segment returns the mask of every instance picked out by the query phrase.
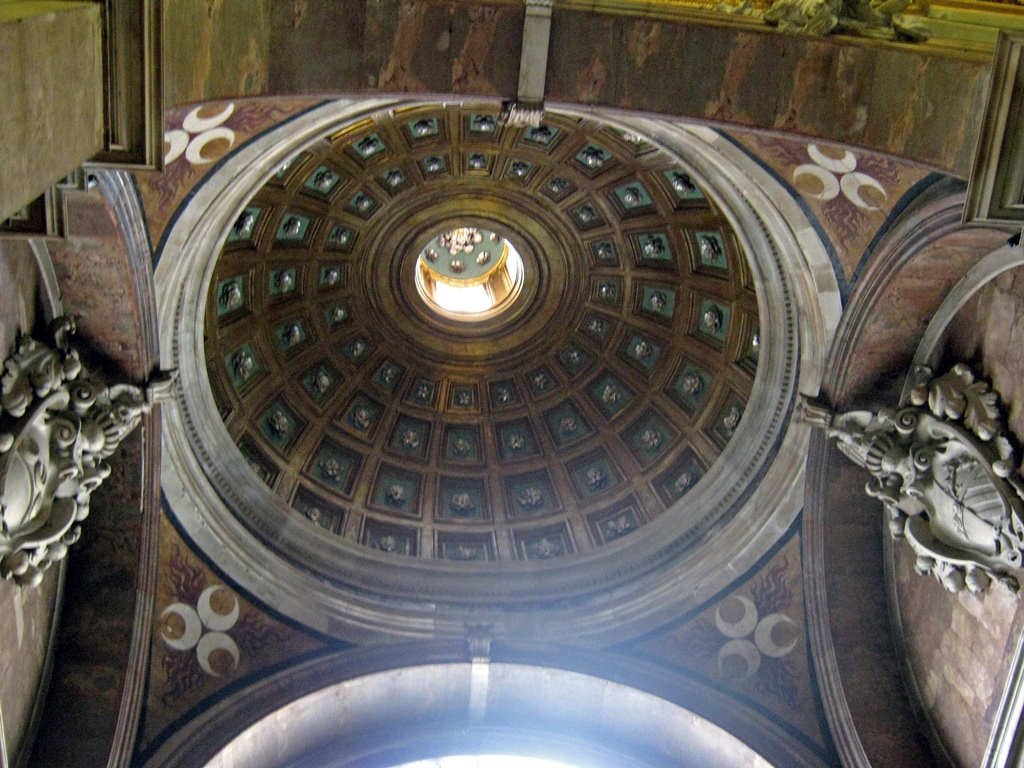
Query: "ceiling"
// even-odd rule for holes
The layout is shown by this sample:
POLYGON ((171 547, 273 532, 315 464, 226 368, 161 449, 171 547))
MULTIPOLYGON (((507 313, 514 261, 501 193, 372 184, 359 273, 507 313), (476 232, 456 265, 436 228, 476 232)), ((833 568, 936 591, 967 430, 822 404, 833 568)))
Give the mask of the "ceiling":
POLYGON ((205 362, 220 415, 249 466, 314 529, 391 554, 457 561, 552 559, 589 551, 629 534, 660 514, 697 515, 679 502, 708 471, 736 429, 750 395, 758 360, 759 322, 753 277, 729 220, 690 168, 640 136, 588 118, 548 112, 541 128, 505 126, 494 108, 432 104, 382 112, 332 132, 284 164, 248 202, 228 234, 211 279, 206 312, 205 362), (416 257, 432 237, 456 226, 478 227, 507 239, 524 258, 524 290, 506 311, 480 322, 459 322, 432 312, 414 287, 416 257))

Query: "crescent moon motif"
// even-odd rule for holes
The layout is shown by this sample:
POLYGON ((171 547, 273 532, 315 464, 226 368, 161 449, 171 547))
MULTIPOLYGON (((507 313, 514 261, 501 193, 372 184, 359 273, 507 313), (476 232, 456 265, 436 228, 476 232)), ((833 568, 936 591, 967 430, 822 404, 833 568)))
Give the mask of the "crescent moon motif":
POLYGON ((748 640, 735 639, 729 641, 720 649, 717 659, 719 671, 723 676, 733 679, 743 680, 748 679, 756 673, 760 666, 761 656, 756 646, 748 640))
POLYGON ((218 591, 225 588, 222 584, 205 587, 197 603, 197 613, 203 624, 208 630, 223 632, 231 629, 238 620, 240 609, 237 597, 231 595, 233 602, 233 609, 227 614, 219 614, 212 608, 211 598, 218 591))
POLYGON ((794 184, 798 184, 801 177, 810 176, 819 180, 823 187, 821 191, 816 193, 808 191, 804 193, 809 196, 822 201, 829 201, 837 197, 840 191, 840 182, 832 172, 820 166, 812 164, 804 164, 794 168, 792 177, 794 184))
POLYGON ((201 154, 206 145, 217 139, 226 139, 230 147, 234 143, 235 135, 231 129, 224 127, 215 127, 194 137, 185 150, 186 159, 193 165, 203 165, 211 163, 218 158, 213 157, 207 158, 201 154))
POLYGON ((186 131, 179 129, 174 129, 169 131, 165 132, 164 138, 165 142, 165 151, 164 164, 169 164, 182 155, 188 145, 189 139, 189 135, 186 131))
POLYGON ((220 673, 213 669, 210 663, 210 657, 215 650, 225 650, 232 656, 232 666, 228 673, 235 671, 240 663, 240 652, 234 640, 222 632, 208 632, 200 639, 196 649, 199 663, 204 672, 213 677, 222 677, 220 673))
POLYGON ((774 613, 767 616, 759 622, 754 633, 754 641, 758 650, 766 656, 774 658, 781 658, 793 650, 799 637, 796 623, 786 615, 778 613, 774 613), (792 633, 792 640, 781 645, 773 637, 773 631, 780 625, 789 628, 792 633))
POLYGON ((807 150, 810 157, 815 163, 824 168, 837 174, 844 174, 854 171, 857 163, 856 156, 848 150, 844 150, 844 156, 838 159, 827 156, 814 144, 809 144, 807 150))
POLYGON ((723 600, 718 606, 715 613, 715 624, 722 634, 730 638, 740 638, 748 636, 756 627, 758 620, 758 613, 754 602, 745 596, 733 595, 723 600), (738 619, 732 620, 722 615, 723 607, 729 608, 737 603, 742 607, 742 613, 738 619))
POLYGON ((168 648, 180 651, 186 651, 196 647, 199 642, 203 631, 202 623, 198 614, 191 606, 179 602, 169 605, 160 615, 161 620, 172 614, 179 616, 184 623, 184 628, 180 636, 169 635, 166 626, 161 632, 161 636, 168 648))
POLYGON ((855 172, 844 175, 839 182, 844 196, 859 208, 867 210, 878 210, 879 206, 870 204, 861 197, 860 190, 865 186, 876 190, 881 193, 883 199, 887 199, 887 195, 883 186, 876 179, 862 172, 855 172))
POLYGON ((221 125, 230 117, 234 109, 234 103, 229 103, 220 112, 213 116, 208 118, 203 118, 199 117, 199 113, 203 108, 203 106, 197 107, 190 111, 183 121, 182 126, 185 130, 194 135, 221 125))

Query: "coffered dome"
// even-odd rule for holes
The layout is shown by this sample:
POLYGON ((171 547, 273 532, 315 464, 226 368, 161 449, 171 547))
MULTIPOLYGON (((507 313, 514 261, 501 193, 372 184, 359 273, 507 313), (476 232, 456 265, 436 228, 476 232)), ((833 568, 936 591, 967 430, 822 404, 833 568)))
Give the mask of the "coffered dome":
POLYGON ((797 391, 816 391, 838 300, 826 254, 802 211, 779 183, 736 146, 715 132, 658 119, 549 111, 538 128, 508 126, 499 119, 499 105, 340 100, 316 105, 242 145, 203 178, 168 229, 157 273, 163 365, 179 368, 178 400, 164 408, 163 493, 183 533, 233 579, 284 615, 325 633, 356 639, 381 632, 402 636, 464 635, 466 624, 484 622, 496 633, 527 620, 535 636, 632 637, 666 610, 684 611, 706 600, 761 557, 800 511, 806 427, 790 422, 797 391), (484 304, 463 301, 462 287, 483 288, 484 304), (454 304, 437 302, 440 285, 455 290, 454 304))
POLYGON ((540 128, 505 126, 492 106, 418 105, 355 121, 316 142, 282 166, 248 202, 230 229, 209 285, 205 324, 206 366, 214 398, 228 432, 253 471, 313 529, 392 555, 453 561, 542 560, 571 557, 633 534, 654 518, 670 513, 687 538, 696 540, 718 521, 683 501, 712 467, 743 418, 755 378, 760 340, 754 276, 732 225, 692 169, 642 136, 589 118, 549 112, 540 128))

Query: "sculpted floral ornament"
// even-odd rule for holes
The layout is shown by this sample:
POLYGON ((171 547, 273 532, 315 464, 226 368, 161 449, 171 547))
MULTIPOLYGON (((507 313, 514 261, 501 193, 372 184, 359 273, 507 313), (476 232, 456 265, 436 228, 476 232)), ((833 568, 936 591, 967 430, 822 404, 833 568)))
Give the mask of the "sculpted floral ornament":
POLYGON ((897 539, 905 537, 915 553, 917 573, 934 575, 947 590, 981 592, 995 579, 1016 592, 1020 586, 1011 572, 1021 568, 1024 538, 1024 487, 1016 474, 1017 467, 998 403, 998 396, 964 364, 957 364, 945 375, 932 379, 929 368, 918 371, 921 381, 912 389, 909 406, 897 410, 859 411, 838 414, 822 403, 805 399, 801 405, 803 421, 824 430, 844 454, 873 475, 866 488, 868 494, 882 500, 888 513, 890 534, 897 539))
POLYGON ((237 282, 230 282, 221 289, 219 300, 220 305, 227 311, 235 310, 242 305, 243 301, 242 289, 237 282))
MULTIPOLYGON (((783 32, 805 34, 815 36, 837 33, 884 39, 917 42, 929 39, 932 34, 931 29, 923 22, 902 14, 910 5, 909 0, 776 0, 763 16, 765 22, 783 32)), ((733 12, 743 12, 742 6, 733 12)))
POLYGON ((701 254, 707 261, 713 261, 723 256, 722 248, 716 240, 709 236, 702 236, 700 239, 700 248, 701 254))
POLYGON ((448 250, 451 256, 455 256, 461 253, 471 254, 483 239, 482 233, 476 228, 463 227, 454 229, 443 234, 439 237, 439 242, 442 247, 448 250))
POLYGON ((321 191, 329 191, 333 186, 336 180, 335 174, 327 169, 323 169, 317 173, 314 177, 313 183, 316 188, 321 191))
POLYGON ((604 486, 608 478, 606 473, 601 469, 597 467, 592 467, 586 471, 586 482, 589 488, 595 490, 604 486))
POLYGON ((301 232, 302 226, 302 221, 296 217, 293 216, 288 218, 284 223, 282 227, 283 233, 288 236, 296 236, 301 232))
POLYGON ((318 369, 315 375, 313 382, 314 387, 319 394, 324 394, 329 390, 332 383, 330 375, 324 369, 318 369))
POLYGON ((635 525, 631 519, 624 513, 615 517, 608 521, 607 528, 610 534, 616 538, 635 529, 635 525))
POLYGON ((234 232, 237 238, 242 239, 247 239, 252 235, 256 221, 256 215, 253 211, 246 210, 238 218, 234 226, 234 232))
POLYGON ((673 487, 676 492, 677 493, 681 494, 687 491, 693 485, 694 479, 693 474, 688 471, 682 471, 676 478, 673 483, 673 487))
POLYGON ((466 492, 457 492, 451 498, 450 506, 453 512, 457 514, 464 515, 472 512, 476 509, 476 505, 470 493, 466 492))
POLYGON ((698 188, 689 175, 679 171, 672 172, 672 187, 680 195, 686 194, 691 195, 697 192, 698 188))
POLYGON ((716 307, 712 306, 705 311, 701 319, 703 325, 708 332, 713 334, 719 332, 722 328, 724 320, 722 312, 716 307))
POLYGON ((173 390, 173 374, 160 373, 144 388, 126 384, 106 385, 89 377, 82 367, 78 352, 69 344, 76 327, 70 318, 59 318, 51 324, 47 344, 22 335, 13 354, 6 359, 0 392, 0 575, 20 585, 39 585, 47 568, 66 557, 68 547, 80 538, 80 523, 89 515, 90 495, 112 471, 106 461, 155 403, 168 398, 173 390))
POLYGON ((351 237, 351 233, 349 230, 338 228, 336 227, 330 234, 328 239, 330 243, 341 246, 344 246, 348 244, 351 237))
POLYGON ((318 466, 325 477, 330 480, 334 481, 338 481, 342 478, 343 468, 340 462, 335 457, 327 457, 320 460, 318 466))

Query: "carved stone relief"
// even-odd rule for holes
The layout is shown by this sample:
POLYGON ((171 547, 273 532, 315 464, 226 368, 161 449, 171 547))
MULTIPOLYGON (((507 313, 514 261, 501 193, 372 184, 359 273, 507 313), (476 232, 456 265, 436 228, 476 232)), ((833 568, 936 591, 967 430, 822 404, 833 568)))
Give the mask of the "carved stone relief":
POLYGON ((174 375, 160 374, 145 388, 125 384, 107 385, 91 379, 82 367, 78 352, 69 343, 76 326, 70 318, 59 318, 50 325, 47 343, 22 335, 13 354, 5 360, 0 397, 0 575, 21 585, 38 585, 46 569, 66 556, 69 546, 80 538, 80 523, 88 516, 90 495, 111 472, 107 460, 155 403, 171 395, 174 375))
MULTIPOLYGON (((764 22, 784 32, 820 36, 835 33, 906 42, 919 42, 928 40, 933 33, 926 23, 901 13, 910 6, 909 0, 775 0, 763 15, 764 22)), ((744 14, 750 12, 749 6, 745 3, 739 6, 718 6, 727 12, 744 14)))
POLYGON ((836 414, 828 406, 805 398, 801 404, 801 420, 826 432, 842 453, 872 474, 866 493, 883 501, 888 512, 890 533, 895 539, 905 538, 916 554, 917 573, 933 574, 947 590, 981 592, 995 579, 1017 592, 1020 585, 1012 573, 1021 567, 1024 548, 1024 487, 1016 474, 1017 466, 996 394, 964 364, 958 364, 941 377, 933 378, 929 368, 916 371, 921 380, 912 390, 908 407, 836 414))

